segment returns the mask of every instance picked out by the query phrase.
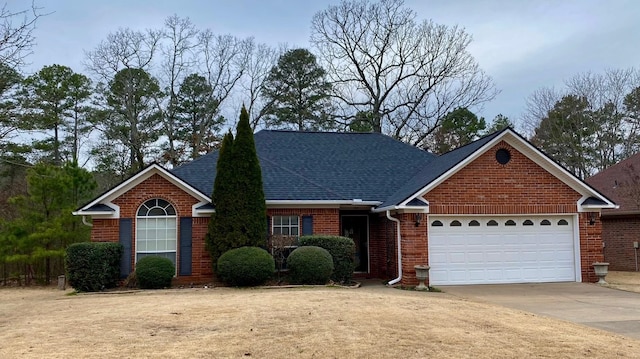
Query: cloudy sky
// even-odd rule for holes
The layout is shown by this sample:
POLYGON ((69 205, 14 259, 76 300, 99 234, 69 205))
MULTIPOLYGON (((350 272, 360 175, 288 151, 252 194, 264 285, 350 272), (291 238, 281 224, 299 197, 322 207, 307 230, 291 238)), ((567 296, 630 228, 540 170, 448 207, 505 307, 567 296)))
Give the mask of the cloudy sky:
MULTIPOLYGON (((475 111, 489 120, 501 113, 512 119, 519 119, 524 110, 526 97, 540 87, 561 86, 563 81, 576 74, 590 71, 597 73, 610 68, 640 67, 640 1, 634 0, 454 0, 406 0, 406 5, 415 10, 421 19, 431 19, 437 23, 463 26, 474 38, 469 50, 485 71, 490 75, 501 92, 496 99, 475 111)), ((190 18, 200 29, 209 28, 218 33, 228 33, 241 37, 254 36, 257 41, 275 45, 285 43, 292 47, 309 47, 310 25, 313 14, 340 0, 198 0, 120 0, 98 1, 74 0, 34 0, 43 12, 53 12, 39 21, 35 36, 38 41, 26 72, 35 72, 43 66, 56 63, 69 66, 78 72, 85 72, 83 65, 84 51, 92 49, 111 32, 123 27, 138 29, 161 27, 165 18, 173 14, 190 18)), ((18 8, 28 4, 28 0, 8 0, 9 8, 18 8)))

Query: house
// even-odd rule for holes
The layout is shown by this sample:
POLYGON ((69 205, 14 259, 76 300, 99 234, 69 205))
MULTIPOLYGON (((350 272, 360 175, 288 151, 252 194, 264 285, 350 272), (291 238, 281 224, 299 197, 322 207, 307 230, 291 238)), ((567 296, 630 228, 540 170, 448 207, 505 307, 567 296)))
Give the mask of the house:
MULTIPOLYGON (((363 277, 391 279, 390 284, 416 285, 414 265, 430 264, 430 285, 575 281, 596 281, 591 263, 603 260, 600 211, 616 207, 611 200, 571 174, 511 129, 504 129, 439 157, 381 134, 303 132, 263 130, 255 134, 256 149, 261 163, 270 234, 316 234, 343 235, 353 238, 356 245, 356 275, 363 277)), ((210 281, 212 277, 211 263, 205 249, 204 239, 210 214, 214 211, 210 199, 216 169, 217 151, 170 171, 156 164, 151 165, 77 210, 74 214, 93 218, 91 240, 121 242, 126 249, 121 263, 122 275, 130 274, 137 259, 147 255, 160 255, 172 259, 177 266, 177 279, 184 282, 210 281)))
POLYGON ((622 271, 638 271, 638 243, 640 239, 640 154, 636 154, 602 171, 586 180, 590 185, 617 203, 620 207, 616 209, 603 209, 601 216, 602 222, 602 234, 604 250, 604 260, 610 264, 608 269, 622 271))

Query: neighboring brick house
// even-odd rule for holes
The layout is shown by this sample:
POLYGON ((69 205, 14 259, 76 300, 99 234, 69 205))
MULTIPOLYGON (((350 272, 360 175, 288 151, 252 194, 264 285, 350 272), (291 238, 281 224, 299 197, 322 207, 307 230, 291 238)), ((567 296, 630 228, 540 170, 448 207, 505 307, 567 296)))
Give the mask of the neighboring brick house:
POLYGON ((622 271, 638 271, 639 249, 634 244, 640 242, 640 154, 636 154, 610 167, 587 179, 586 182, 618 204, 620 208, 614 209, 606 209, 602 211, 602 233, 604 249, 604 260, 610 264, 608 269, 622 271))
MULTIPOLYGON (((356 244, 357 276, 390 279, 390 283, 416 284, 414 265, 427 264, 431 265, 430 280, 431 285, 576 281, 596 281, 591 263, 603 260, 599 211, 616 206, 613 202, 554 162, 511 129, 505 129, 438 157, 380 134, 276 131, 261 131, 255 134, 256 149, 261 163, 270 234, 325 234, 350 236, 356 244)), ((162 255, 177 263, 177 278, 182 281, 210 281, 213 275, 204 242, 208 219, 214 209, 209 200, 216 171, 217 151, 170 171, 153 164, 79 209, 73 214, 92 217, 92 240, 120 242, 126 247, 121 266, 123 276, 133 271, 137 258, 147 255, 162 255)))

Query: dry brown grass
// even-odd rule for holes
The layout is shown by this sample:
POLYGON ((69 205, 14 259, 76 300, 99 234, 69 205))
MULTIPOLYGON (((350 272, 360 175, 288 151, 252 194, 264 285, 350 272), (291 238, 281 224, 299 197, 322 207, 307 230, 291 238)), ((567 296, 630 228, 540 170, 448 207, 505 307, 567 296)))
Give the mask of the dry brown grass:
POLYGON ((640 272, 630 272, 610 271, 605 279, 609 285, 606 286, 613 288, 627 291, 640 293, 640 272))
POLYGON ((380 286, 368 286, 358 289, 325 288, 271 289, 183 289, 111 294, 91 294, 70 296, 56 289, 0 289, 0 358, 25 357, 104 357, 165 357, 169 358, 196 357, 237 358, 250 356, 256 358, 411 358, 504 358, 527 357, 552 358, 596 357, 601 358, 636 357, 640 351, 640 341, 577 325, 500 307, 458 299, 443 293, 425 293, 387 288, 380 286))

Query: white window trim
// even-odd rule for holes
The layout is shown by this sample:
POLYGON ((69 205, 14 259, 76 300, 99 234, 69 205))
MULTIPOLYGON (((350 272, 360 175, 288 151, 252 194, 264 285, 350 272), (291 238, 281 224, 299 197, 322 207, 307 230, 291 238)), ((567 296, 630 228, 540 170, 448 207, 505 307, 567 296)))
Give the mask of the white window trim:
POLYGON ((178 216, 176 211, 175 206, 168 201, 161 198, 152 198, 142 203, 138 208, 136 212, 135 235, 135 258, 134 267, 138 260, 138 254, 154 254, 171 253, 175 253, 175 261, 174 265, 176 272, 176 276, 178 269, 178 244, 178 230, 179 232, 178 223, 178 216), (162 250, 148 251, 150 250, 140 251, 139 248, 139 239, 138 241, 140 227, 139 226, 139 219, 173 219, 175 222, 175 231, 173 236, 175 243, 175 250, 162 250), (159 199, 163 200, 169 203, 173 210, 176 214, 172 215, 156 216, 139 216, 138 214, 140 210, 148 201, 159 199))

